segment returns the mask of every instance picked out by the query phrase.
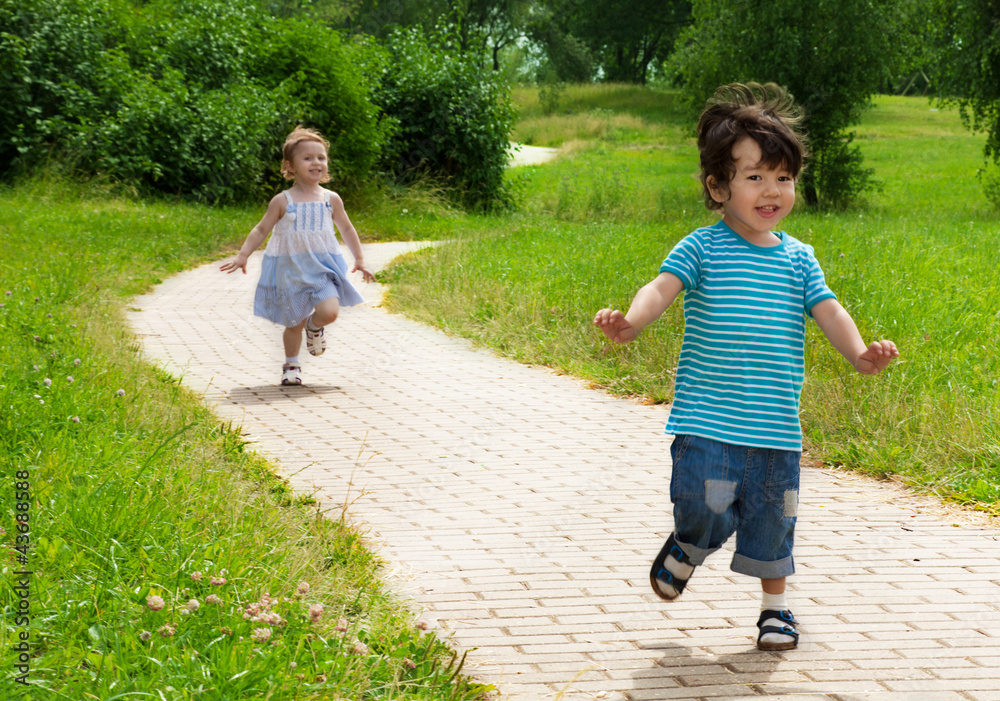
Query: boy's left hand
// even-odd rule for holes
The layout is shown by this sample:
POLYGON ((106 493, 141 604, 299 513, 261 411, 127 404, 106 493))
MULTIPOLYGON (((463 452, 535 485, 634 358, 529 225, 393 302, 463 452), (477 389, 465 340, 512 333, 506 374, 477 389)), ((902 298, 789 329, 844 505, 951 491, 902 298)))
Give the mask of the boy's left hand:
POLYGON ((855 369, 861 374, 877 374, 886 368, 894 359, 899 357, 899 352, 895 344, 889 339, 871 343, 865 351, 854 362, 855 369))

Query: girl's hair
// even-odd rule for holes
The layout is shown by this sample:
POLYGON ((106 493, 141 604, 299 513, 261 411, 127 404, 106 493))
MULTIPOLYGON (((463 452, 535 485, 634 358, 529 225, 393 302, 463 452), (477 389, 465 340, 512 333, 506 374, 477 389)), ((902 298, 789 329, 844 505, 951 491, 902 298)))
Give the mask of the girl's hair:
POLYGON ((744 138, 751 138, 759 145, 762 155, 760 164, 770 168, 786 168, 795 179, 799 176, 809 155, 806 138, 801 128, 803 114, 787 91, 775 83, 760 84, 751 82, 746 84, 735 83, 719 87, 700 116, 697 129, 701 171, 700 175, 706 207, 712 210, 722 209, 722 204, 714 200, 708 184, 710 176, 718 189, 728 192, 728 184, 735 174, 734 146, 744 138))
MULTIPOLYGON (((292 160, 296 146, 303 142, 311 141, 321 143, 328 152, 330 144, 317 130, 299 125, 286 138, 282 150, 283 161, 281 167, 281 172, 284 177, 289 180, 294 179, 294 174, 289 166, 292 160)), ((328 182, 331 178, 328 176, 321 182, 328 182)))

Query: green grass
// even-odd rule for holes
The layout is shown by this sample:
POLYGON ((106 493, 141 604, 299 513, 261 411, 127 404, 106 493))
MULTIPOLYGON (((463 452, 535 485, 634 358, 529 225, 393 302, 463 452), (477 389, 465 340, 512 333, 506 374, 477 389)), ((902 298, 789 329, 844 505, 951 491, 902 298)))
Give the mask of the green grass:
POLYGON ((481 697, 484 688, 459 674, 462 660, 431 633, 426 633, 379 579, 379 564, 347 523, 322 517, 308 499, 296 497, 257 454, 246 450, 238 429, 222 424, 178 380, 143 364, 121 315, 126 300, 168 275, 209 259, 241 239, 260 215, 260 210, 217 209, 162 202, 139 202, 89 187, 42 180, 0 191, 0 455, 4 478, 0 491, 3 584, 0 635, 3 699, 44 699, 468 699, 481 697), (29 688, 16 683, 20 633, 29 634, 29 688), (15 586, 25 565, 30 569, 29 627, 15 586), (27 514, 30 545, 21 552, 20 545, 17 515, 27 514))
MULTIPOLYGON (((857 128, 857 142, 882 185, 860 206, 845 212, 816 212, 801 206, 782 223, 786 231, 814 246, 834 291, 855 317, 865 338, 889 337, 899 345, 903 357, 890 371, 876 378, 858 376, 812 325, 802 412, 807 445, 814 457, 879 476, 898 475, 919 488, 994 512, 1000 503, 1000 362, 994 349, 1000 346, 1000 319, 995 304, 1000 286, 994 260, 1000 220, 985 201, 976 173, 982 162, 983 136, 968 134, 954 110, 935 110, 922 98, 880 97, 857 128)), ((516 169, 511 173, 522 193, 522 211, 509 218, 466 217, 454 244, 412 255, 391 273, 391 306, 527 362, 542 363, 588 378, 611 391, 669 402, 683 325, 679 303, 630 346, 609 348, 589 323, 597 309, 612 304, 626 309, 637 288, 656 275, 658 264, 674 244, 692 229, 716 221, 702 204, 693 135, 667 93, 616 86, 566 89, 562 111, 545 118, 526 90, 518 94, 523 119, 545 136, 544 145, 572 143, 567 153, 551 164, 516 169), (637 133, 578 137, 596 109, 614 112, 607 119, 629 118, 637 133)))

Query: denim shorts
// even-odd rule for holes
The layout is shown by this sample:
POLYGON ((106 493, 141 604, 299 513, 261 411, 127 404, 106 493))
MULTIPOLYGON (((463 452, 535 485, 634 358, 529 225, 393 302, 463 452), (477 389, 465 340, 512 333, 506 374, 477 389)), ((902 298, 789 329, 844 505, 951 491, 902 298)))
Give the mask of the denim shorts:
POLYGON ((675 538, 694 565, 702 564, 707 556, 716 551, 735 533, 736 537, 735 555, 730 567, 733 571, 755 577, 768 579, 786 577, 794 572, 792 553, 798 501, 800 452, 732 445, 690 435, 677 435, 671 445, 672 477, 670 486, 671 500, 674 505, 675 538))

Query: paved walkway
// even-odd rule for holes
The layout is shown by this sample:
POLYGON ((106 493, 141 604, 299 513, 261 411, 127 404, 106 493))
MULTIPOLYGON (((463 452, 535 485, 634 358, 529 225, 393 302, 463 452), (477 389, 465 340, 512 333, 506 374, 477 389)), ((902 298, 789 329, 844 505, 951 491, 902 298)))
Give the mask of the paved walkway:
MULTIPOLYGON (((798 651, 763 654, 754 648, 758 602, 756 581, 730 573, 728 553, 719 553, 697 572, 682 599, 666 605, 648 591, 648 563, 669 531, 668 438, 661 433, 666 410, 608 396, 574 379, 509 361, 369 304, 343 311, 323 358, 304 357, 305 388, 276 387, 282 360, 279 329, 249 313, 256 275, 223 275, 213 264, 176 276, 136 303, 130 319, 147 355, 204 392, 223 417, 237 419, 263 452, 279 462, 297 488, 315 492, 328 508, 348 503, 350 516, 388 563, 385 577, 461 649, 474 648, 467 671, 500 687, 501 698, 534 701, 549 699, 755 699, 766 695, 788 700, 1000 700, 1000 530, 949 514, 897 489, 821 469, 805 468, 791 602, 804 631, 798 651)), ((368 260, 379 266, 407 245, 368 245, 368 260)), ((363 289, 369 300, 378 300, 377 285, 363 289)))

